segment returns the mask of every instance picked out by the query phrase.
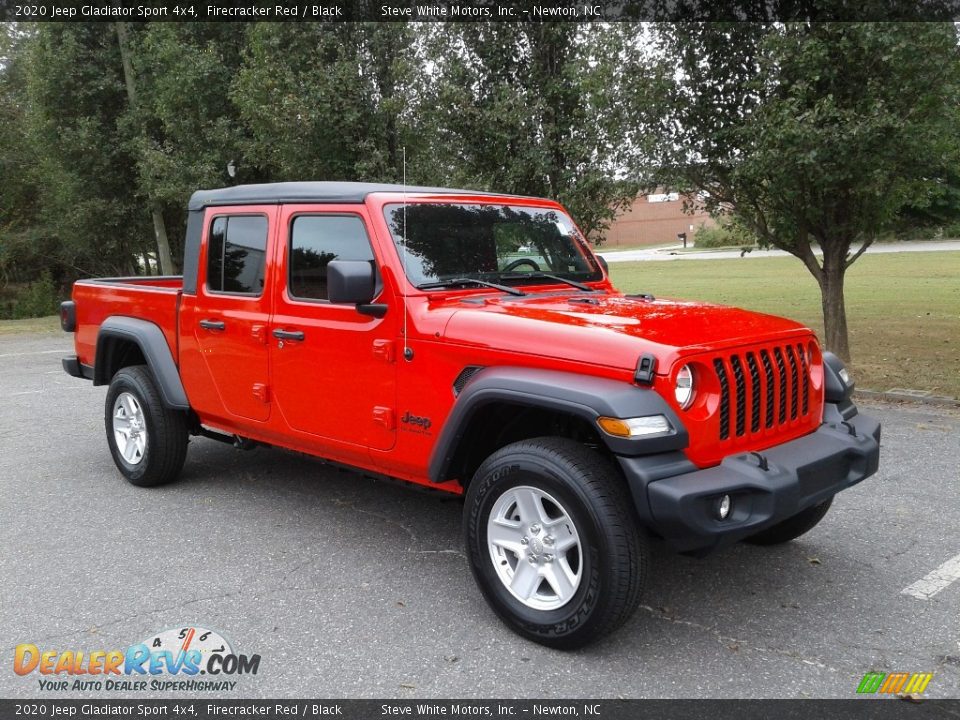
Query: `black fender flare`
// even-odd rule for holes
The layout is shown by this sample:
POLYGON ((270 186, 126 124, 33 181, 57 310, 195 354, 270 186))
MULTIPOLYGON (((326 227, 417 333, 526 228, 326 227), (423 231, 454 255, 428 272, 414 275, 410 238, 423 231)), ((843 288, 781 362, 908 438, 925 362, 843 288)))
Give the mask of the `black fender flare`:
POLYGON ((165 337, 159 326, 146 320, 122 316, 110 316, 103 321, 98 332, 93 378, 93 385, 108 385, 113 377, 108 377, 109 367, 107 360, 112 338, 116 338, 134 343, 139 347, 158 386, 164 405, 170 409, 189 410, 190 406, 174 359, 165 337))
POLYGON ((469 442, 466 433, 476 412, 485 405, 497 402, 559 411, 584 419, 596 428, 596 419, 601 416, 627 418, 661 414, 667 418, 673 429, 669 434, 648 438, 617 438, 597 430, 608 449, 616 455, 633 456, 681 450, 689 444, 689 435, 676 413, 656 391, 626 382, 562 371, 507 366, 486 368, 476 373, 459 394, 433 449, 427 470, 432 482, 445 482, 457 450, 462 442, 469 442))

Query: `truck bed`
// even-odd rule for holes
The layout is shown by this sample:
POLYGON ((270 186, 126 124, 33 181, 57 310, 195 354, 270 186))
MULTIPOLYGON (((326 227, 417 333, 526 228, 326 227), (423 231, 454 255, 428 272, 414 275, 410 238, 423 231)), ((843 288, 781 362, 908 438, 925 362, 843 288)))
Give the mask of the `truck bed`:
POLYGON ((175 359, 178 359, 177 344, 177 314, 183 282, 182 276, 136 276, 132 277, 98 278, 77 281, 74 286, 72 298, 76 306, 76 328, 75 343, 79 362, 87 366, 93 366, 95 357, 97 334, 103 321, 109 316, 126 316, 150 321, 160 327, 175 359))

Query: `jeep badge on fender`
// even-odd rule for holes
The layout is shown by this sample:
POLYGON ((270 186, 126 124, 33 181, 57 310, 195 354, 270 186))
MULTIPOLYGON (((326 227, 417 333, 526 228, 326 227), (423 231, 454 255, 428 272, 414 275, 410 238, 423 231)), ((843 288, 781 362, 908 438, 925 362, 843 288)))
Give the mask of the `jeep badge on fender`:
POLYGON ((822 350, 812 330, 786 319, 715 305, 620 293, 564 208, 550 200, 471 191, 357 183, 295 182, 197 191, 189 202, 182 276, 79 280, 61 313, 63 329, 74 334, 76 355, 62 360, 67 373, 108 387, 104 411, 107 444, 120 473, 135 486, 153 486, 175 480, 184 464, 189 436, 204 435, 247 448, 266 443, 463 496, 467 559, 480 590, 503 621, 524 637, 558 648, 576 648, 615 631, 636 609, 646 577, 649 535, 657 535, 682 553, 702 555, 738 541, 767 545, 791 541, 822 521, 836 494, 877 472, 881 426, 854 406, 852 381, 838 358, 822 350))
POLYGON ((401 419, 402 423, 419 428, 423 431, 428 431, 432 424, 430 418, 417 416, 407 412, 401 419))

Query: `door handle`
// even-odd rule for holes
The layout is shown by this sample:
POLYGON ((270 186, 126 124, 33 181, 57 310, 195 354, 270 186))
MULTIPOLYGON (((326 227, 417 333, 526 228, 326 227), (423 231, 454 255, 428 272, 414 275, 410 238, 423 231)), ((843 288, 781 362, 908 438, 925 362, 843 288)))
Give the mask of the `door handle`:
POLYGON ((279 329, 273 329, 272 334, 277 338, 283 340, 303 341, 305 337, 304 331, 294 331, 279 329))
POLYGON ((205 329, 215 331, 223 331, 225 328, 225 322, 221 321, 205 319, 199 322, 200 326, 205 329))

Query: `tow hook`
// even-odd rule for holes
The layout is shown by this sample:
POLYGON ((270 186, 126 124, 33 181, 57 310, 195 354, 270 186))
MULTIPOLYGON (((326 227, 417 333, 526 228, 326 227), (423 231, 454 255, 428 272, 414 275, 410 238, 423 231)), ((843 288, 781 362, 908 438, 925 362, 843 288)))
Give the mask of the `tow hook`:
POLYGON ((845 427, 850 435, 857 438, 857 433, 855 428, 850 422, 846 421, 841 421, 841 425, 845 427))
POLYGON ((767 472, 769 471, 769 466, 766 457, 759 453, 754 451, 753 451, 748 454, 757 458, 758 466, 762 471, 767 472))

